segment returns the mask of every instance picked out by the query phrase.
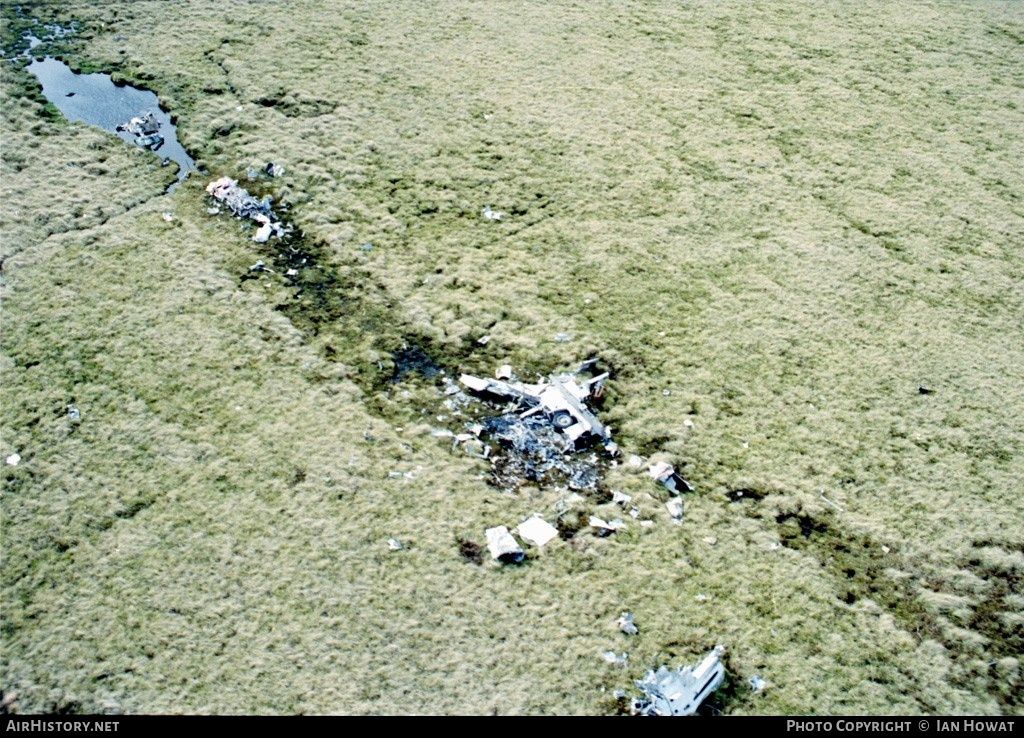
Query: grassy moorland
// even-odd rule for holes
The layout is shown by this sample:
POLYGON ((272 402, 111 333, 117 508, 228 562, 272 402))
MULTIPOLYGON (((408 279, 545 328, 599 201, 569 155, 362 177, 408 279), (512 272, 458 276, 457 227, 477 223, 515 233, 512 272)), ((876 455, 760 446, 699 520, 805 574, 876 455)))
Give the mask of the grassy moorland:
MULTIPOLYGON (((20 62, 4 64, 0 148, 0 252, 3 256, 0 457, 22 456, 3 469, 0 687, 18 712, 346 713, 617 713, 614 696, 652 665, 689 663, 718 642, 728 649, 729 682, 707 709, 728 714, 1021 714, 1024 709, 1024 169, 1024 7, 1015 2, 417 2, 75 2, 3 5, 5 54, 29 17, 75 24, 79 33, 36 50, 156 91, 202 170, 170 195, 158 159, 98 130, 67 122, 44 101, 20 62), (539 511, 551 521, 567 490, 529 484, 512 494, 487 485, 488 465, 431 434, 458 427, 438 383, 395 364, 419 349, 450 375, 511 363, 524 375, 562 370, 597 354, 614 372, 601 414, 625 454, 670 459, 694 485, 681 526, 669 521, 661 488, 626 464, 607 470, 603 488, 631 493, 644 519, 606 539, 580 532, 533 551, 519 568, 467 561, 459 544, 539 511), (251 227, 206 212, 205 183, 275 161, 286 174, 245 184, 288 205, 292 248, 251 242, 251 227), (614 622, 624 609, 635 613, 640 635, 621 635, 614 622), (601 660, 607 649, 630 654, 625 668, 601 660), (480 217, 484 205, 506 213, 500 222, 480 217), (755 673, 768 682, 761 694, 746 685, 755 673), (274 272, 248 271, 261 258, 274 272)), ((575 516, 616 514, 603 497, 590 495, 575 516)))

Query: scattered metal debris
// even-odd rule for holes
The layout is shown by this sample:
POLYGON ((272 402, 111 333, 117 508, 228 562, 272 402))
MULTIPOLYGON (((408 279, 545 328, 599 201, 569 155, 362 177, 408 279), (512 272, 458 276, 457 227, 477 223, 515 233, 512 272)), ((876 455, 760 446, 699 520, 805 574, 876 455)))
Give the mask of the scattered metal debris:
POLYGON ((253 218, 260 226, 252 238, 253 242, 264 243, 268 241, 271 235, 276 235, 279 237, 283 235, 283 228, 281 223, 273 223, 270 218, 261 214, 253 218))
POLYGON ((557 529, 538 515, 536 514, 519 524, 517 531, 520 538, 525 542, 537 547, 542 547, 555 538, 558 534, 557 529))
POLYGON ((239 187, 237 181, 228 177, 223 177, 212 182, 207 186, 206 191, 216 200, 223 203, 238 217, 252 218, 257 214, 271 215, 271 202, 269 196, 261 200, 256 199, 244 189, 239 187))
POLYGON ((840 512, 843 512, 843 508, 834 502, 830 500, 824 496, 823 490, 819 491, 819 496, 823 501, 831 506, 840 512))
POLYGON ((630 495, 623 493, 619 491, 613 491, 612 502, 621 506, 625 507, 633 499, 630 495))
POLYGON ((671 516, 676 522, 681 522, 683 515, 683 504, 681 499, 677 498, 673 498, 666 503, 666 508, 671 516))
POLYGON ((764 690, 768 683, 764 679, 757 675, 753 675, 748 681, 749 684, 753 692, 758 693, 764 690))
POLYGON ((488 548, 494 560, 506 563, 519 563, 523 560, 525 555, 522 549, 504 525, 485 530, 488 548))
POLYGON ((574 492, 567 497, 559 500, 555 504, 555 511, 560 518, 571 511, 583 506, 586 501, 584 497, 579 494, 574 492))
POLYGON ((673 671, 662 665, 657 671, 649 670, 642 679, 634 682, 646 697, 633 700, 632 707, 634 713, 646 716, 684 716, 694 714, 704 700, 723 683, 726 671, 720 659, 724 652, 723 646, 715 646, 700 663, 694 666, 683 666, 673 671))
POLYGON ((285 171, 283 166, 277 163, 269 162, 264 168, 264 172, 271 177, 279 177, 284 175, 285 171))
POLYGON ((918 390, 919 394, 924 394, 922 395, 931 394, 935 391, 933 389, 927 386, 923 385, 919 385, 918 390))
POLYGON ((621 667, 625 666, 628 659, 628 655, 625 651, 620 655, 616 655, 615 651, 606 651, 601 654, 603 660, 610 664, 613 664, 621 667))
POLYGON ((5 459, 5 465, 16 466, 20 462, 22 457, 17 453, 13 453, 5 459))
POLYGON ((492 210, 489 205, 486 205, 481 212, 482 217, 488 220, 495 221, 500 221, 505 214, 504 212, 492 210))
POLYGON ((661 483, 673 494, 679 494, 682 492, 693 492, 694 488, 680 476, 676 472, 673 466, 665 462, 659 462, 649 467, 648 471, 651 477, 661 483))
POLYGON ((553 376, 549 381, 536 384, 527 384, 516 381, 491 380, 462 374, 459 381, 474 392, 490 394, 528 406, 527 410, 520 415, 521 419, 539 413, 546 413, 552 424, 574 442, 585 435, 592 434, 604 440, 610 440, 610 435, 597 418, 583 405, 583 401, 591 397, 599 397, 603 388, 602 384, 608 376, 607 372, 587 380, 581 385, 576 383, 574 374, 562 374, 553 376))
POLYGON ((458 447, 461 443, 463 451, 469 455, 482 459, 486 459, 490 456, 491 448, 470 433, 462 433, 454 436, 453 448, 458 447))
POLYGON ((211 197, 227 206, 236 217, 249 219, 257 222, 260 226, 252 239, 257 242, 266 242, 272 235, 283 236, 285 231, 282 223, 278 221, 271 208, 272 200, 268 195, 260 200, 251 195, 244 189, 238 186, 238 182, 228 177, 223 177, 210 183, 205 190, 211 197))
POLYGON ((74 422, 78 422, 81 418, 81 414, 74 404, 69 404, 67 407, 67 415, 70 420, 74 422))
POLYGON ((162 217, 165 221, 169 223, 173 221, 174 217, 172 213, 166 211, 162 213, 162 217))
POLYGON ((272 269, 268 268, 262 260, 259 260, 249 267, 249 271, 263 272, 274 273, 272 269))
POLYGON ((618 530, 627 527, 621 519, 617 518, 609 522, 595 516, 590 516, 589 521, 589 525, 595 529, 595 533, 601 537, 605 537, 613 533, 618 530))
POLYGON ((554 336, 554 340, 559 343, 571 342, 572 336, 566 333, 559 333, 554 336))
POLYGON ((617 622, 617 624, 622 632, 628 635, 637 635, 639 631, 635 624, 633 614, 629 612, 623 612, 617 622))
POLYGON ((116 126, 115 131, 130 133, 135 136, 134 142, 137 146, 155 151, 164 143, 164 138, 159 134, 160 125, 153 112, 149 111, 142 115, 131 119, 127 123, 116 126))
POLYGON ((402 543, 396 539, 392 538, 387 538, 387 544, 390 550, 395 551, 403 550, 404 547, 402 543))
MULTIPOLYGON (((518 381, 508 364, 498 368, 495 380, 462 374, 459 381, 482 401, 502 414, 483 419, 481 426, 468 426, 476 434, 485 433, 481 441, 496 441, 499 448, 485 450, 482 458, 490 458, 492 465, 491 481, 497 487, 512 490, 527 482, 563 484, 574 490, 597 490, 601 460, 595 452, 584 458, 574 454, 597 442, 604 444, 604 458, 615 456, 617 448, 610 438, 611 433, 583 403, 590 398, 600 396, 607 372, 584 380, 577 380, 578 373, 565 373, 531 384, 518 381), (501 451, 490 455, 489 450, 501 451)), ((471 398, 450 382, 443 391, 447 396, 444 405, 458 415, 471 398)), ((586 362, 580 372, 594 363, 586 362)))

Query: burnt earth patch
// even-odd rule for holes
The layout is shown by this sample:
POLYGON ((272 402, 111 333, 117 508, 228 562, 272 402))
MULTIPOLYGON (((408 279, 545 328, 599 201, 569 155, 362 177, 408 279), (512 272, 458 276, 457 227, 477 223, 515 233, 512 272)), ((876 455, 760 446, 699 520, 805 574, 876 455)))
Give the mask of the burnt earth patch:
POLYGON ((413 374, 428 380, 433 380, 442 374, 444 369, 432 356, 417 343, 405 342, 402 348, 392 353, 394 368, 390 381, 394 383, 401 381, 406 375, 413 374))
POLYGON ((469 562, 477 565, 481 565, 483 560, 482 554, 483 550, 479 544, 470 540, 462 538, 456 540, 458 547, 459 553, 462 558, 469 562))
MULTIPOLYGON (((891 560, 882 548, 882 544, 868 536, 845 533, 823 521, 804 513, 787 513, 776 516, 782 544, 786 547, 811 553, 831 574, 836 584, 837 597, 849 606, 864 598, 871 599, 891 613, 905 630, 919 636, 938 637, 940 629, 933 616, 926 611, 916 596, 917 576, 898 581, 889 576, 885 570, 891 566, 891 560)), ((887 547, 890 553, 895 549, 887 547)))
POLYGON ((726 493, 727 498, 732 502, 743 502, 748 501, 759 502, 765 498, 768 493, 763 491, 751 488, 743 488, 739 489, 731 490, 726 493))

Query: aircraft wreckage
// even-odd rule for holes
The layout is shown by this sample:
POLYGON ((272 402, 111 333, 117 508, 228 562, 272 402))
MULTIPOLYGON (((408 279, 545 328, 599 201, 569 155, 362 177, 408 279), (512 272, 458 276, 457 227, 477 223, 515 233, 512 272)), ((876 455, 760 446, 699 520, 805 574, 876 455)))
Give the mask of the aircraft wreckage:
MULTIPOLYGON (((618 447, 611 440, 611 429, 604 426, 587 406, 587 402, 600 398, 604 381, 609 375, 605 373, 583 379, 579 374, 590 373, 598 358, 583 363, 575 372, 559 374, 530 383, 519 381, 508 364, 497 368, 494 380, 462 373, 459 382, 481 401, 500 413, 466 425, 471 432, 455 435, 455 445, 464 442, 464 451, 491 461, 490 481, 495 487, 512 491, 525 482, 565 485, 574 490, 596 490, 599 481, 601 462, 595 452, 584 456, 575 453, 602 443, 605 457, 618 456, 618 447), (490 454, 499 450, 486 444, 484 437, 497 443, 502 453, 490 454)), ((446 392, 450 396, 446 404, 454 409, 470 399, 454 382, 449 382, 446 392)))
MULTIPOLYGON (((246 190, 238 186, 238 181, 225 176, 210 183, 206 188, 207 193, 215 200, 224 204, 236 217, 252 219, 260 226, 251 240, 260 243, 266 243, 272 235, 283 236, 285 232, 283 224, 277 220, 271 209, 271 199, 268 195, 261 200, 253 196, 246 190)), ((216 214, 217 210, 211 208, 210 214, 216 214)))
POLYGON ((126 132, 135 136, 134 142, 137 146, 155 151, 164 143, 164 139, 159 133, 160 125, 153 112, 149 111, 143 115, 130 119, 127 123, 116 126, 117 132, 126 132))
POLYGON ((603 382, 610 375, 606 372, 577 384, 576 378, 578 373, 587 369, 597 361, 592 359, 582 365, 577 373, 565 373, 552 376, 549 381, 536 384, 522 383, 514 379, 508 366, 501 367, 496 374, 496 379, 481 378, 462 373, 459 381, 473 392, 515 402, 520 406, 528 406, 519 416, 522 420, 540 414, 546 415, 552 424, 572 442, 591 437, 604 443, 606 450, 613 453, 616 449, 609 432, 598 419, 584 404, 587 399, 600 397, 603 390, 603 382))
POLYGON ((662 665, 657 671, 649 670, 642 679, 634 681, 636 685, 644 694, 644 698, 633 699, 632 708, 634 714, 649 716, 684 716, 693 715, 705 699, 721 686, 725 677, 725 668, 720 659, 725 649, 720 645, 714 648, 697 665, 680 667, 674 670, 662 665))

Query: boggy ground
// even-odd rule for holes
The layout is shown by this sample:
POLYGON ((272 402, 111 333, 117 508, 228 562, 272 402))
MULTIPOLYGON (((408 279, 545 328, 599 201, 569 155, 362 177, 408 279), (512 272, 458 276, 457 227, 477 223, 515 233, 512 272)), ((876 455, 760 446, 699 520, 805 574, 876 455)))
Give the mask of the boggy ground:
MULTIPOLYGON (((690 662, 718 642, 727 646, 730 683, 708 708, 711 713, 1021 713, 1024 552, 1024 200, 1024 9, 1014 2, 712 3, 130 2, 3 5, 5 54, 28 17, 78 23, 76 36, 49 47, 78 69, 104 71, 157 92, 203 171, 166 196, 173 173, 110 135, 65 121, 44 103, 20 64, 4 63, 2 179, 2 428, 3 486, 2 688, 17 712, 354 713, 616 713, 614 696, 652 665, 690 662), (487 486, 488 466, 431 434, 456 427, 434 371, 488 373, 508 362, 523 376, 567 369, 596 354, 614 370, 602 414, 624 452, 670 458, 694 485, 681 527, 671 523, 654 482, 624 466, 610 470, 601 484, 631 494, 652 524, 596 539, 584 529, 507 568, 471 560, 485 528, 553 510, 566 491, 528 485, 515 495, 487 486), (206 214, 205 183, 271 161, 285 165, 284 177, 250 183, 288 206, 292 251, 254 244, 239 221, 206 214), (621 635, 614 622, 624 609, 635 613, 640 635, 621 635), (601 660, 606 649, 630 654, 625 669, 601 660), (507 214, 498 222, 479 217, 484 205, 507 214), (758 695, 745 682, 756 673, 768 682, 758 695), (248 271, 261 258, 274 273, 248 271)), ((615 514, 592 496, 586 512, 615 514)))

